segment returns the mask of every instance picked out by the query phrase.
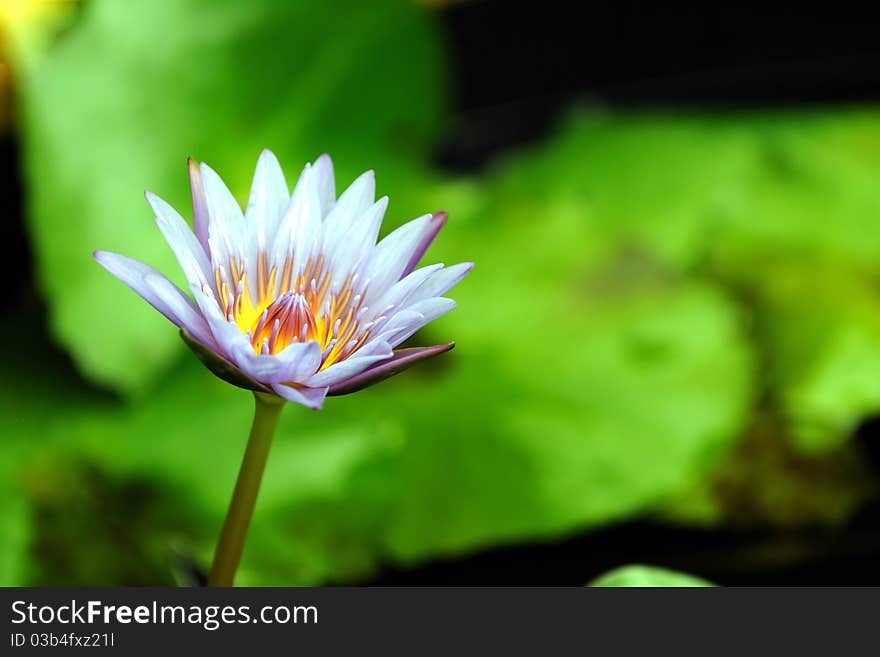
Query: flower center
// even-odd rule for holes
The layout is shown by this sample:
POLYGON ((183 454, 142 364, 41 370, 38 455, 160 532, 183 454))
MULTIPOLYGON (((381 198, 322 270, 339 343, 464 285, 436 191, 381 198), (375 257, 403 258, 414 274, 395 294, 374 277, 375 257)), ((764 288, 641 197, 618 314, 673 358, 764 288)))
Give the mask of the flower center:
POLYGON ((324 256, 308 262, 299 275, 293 276, 291 261, 287 261, 279 274, 275 267, 268 269, 265 254, 260 253, 257 261, 256 294, 252 295, 244 266, 230 258, 230 276, 220 266, 215 269, 215 279, 220 305, 229 320, 234 322, 247 335, 257 354, 276 354, 294 342, 316 341, 322 349, 322 369, 349 356, 364 344, 370 333, 370 324, 363 325, 361 320, 368 309, 362 306, 363 291, 356 292, 358 275, 350 276, 340 285, 331 286, 332 274, 324 265, 324 256))
POLYGON ((293 342, 306 342, 318 339, 316 320, 310 306, 303 295, 287 291, 270 304, 260 316, 255 326, 248 330, 255 349, 264 354, 278 353, 280 344, 286 346, 293 342))

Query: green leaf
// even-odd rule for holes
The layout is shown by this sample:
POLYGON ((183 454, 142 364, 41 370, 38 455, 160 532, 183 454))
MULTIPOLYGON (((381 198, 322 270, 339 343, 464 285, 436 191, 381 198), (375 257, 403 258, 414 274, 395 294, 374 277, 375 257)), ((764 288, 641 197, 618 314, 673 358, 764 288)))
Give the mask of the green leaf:
POLYGON ((783 112, 703 116, 693 115, 576 113, 550 141, 501 171, 505 193, 520 197, 530 215, 545 217, 548 207, 580 212, 590 227, 581 247, 606 257, 625 249, 667 267, 667 275, 684 275, 714 282, 738 305, 756 332, 753 342, 770 404, 787 420, 786 431, 803 449, 824 449, 846 440, 861 420, 880 409, 880 387, 874 374, 880 361, 880 302, 874 290, 880 271, 880 187, 876 182, 880 177, 880 113, 872 109, 803 112, 783 112))
POLYGON ((787 432, 803 449, 829 449, 847 439, 861 420, 880 409, 880 391, 876 374, 880 359, 880 304, 874 284, 880 272, 880 188, 876 183, 880 175, 876 146, 880 141, 880 115, 875 111, 792 116, 786 121, 765 122, 757 132, 761 147, 754 173, 743 194, 739 213, 732 214, 713 251, 718 272, 755 308, 755 323, 766 359, 770 394, 780 414, 787 419, 787 432))
MULTIPOLYGON (((417 187, 443 106, 437 38, 427 16, 410 2, 386 2, 374 7, 350 0, 331 6, 316 0, 294 3, 197 0, 121 3, 111 0, 88 2, 80 18, 43 57, 22 64, 23 137, 30 224, 41 286, 51 311, 53 333, 90 379, 130 394, 143 391, 183 347, 161 317, 90 259, 94 248, 113 250, 147 261, 179 282, 183 281, 141 195, 147 187, 188 215, 189 202, 185 160, 190 155, 215 167, 243 202, 260 149, 272 148, 284 164, 291 185, 304 163, 327 151, 334 157, 339 185, 346 184, 362 171, 376 168, 381 191, 417 187)), ((423 213, 399 195, 390 213, 401 218, 423 213)))
MULTIPOLYGON (((457 340, 456 351, 440 361, 449 367, 449 379, 435 381, 429 398, 400 379, 387 384, 397 395, 393 408, 406 408, 406 447, 401 454, 402 488, 389 545, 400 560, 415 561, 437 552, 453 554, 498 542, 570 532, 653 509, 685 480, 699 477, 726 452, 743 428, 751 400, 752 362, 735 306, 711 284, 682 278, 649 253, 634 252, 623 245, 606 253, 594 250, 589 212, 567 202, 544 204, 539 216, 528 176, 522 175, 523 188, 508 185, 472 217, 465 216, 440 240, 434 253, 439 260, 468 259, 478 263, 474 271, 454 292, 460 308, 429 328, 424 344, 448 337, 457 340)), ((506 177, 519 179, 519 171, 507 170, 506 177)))
POLYGON ((663 568, 641 565, 629 565, 617 568, 602 575, 590 582, 589 586, 594 587, 711 587, 715 585, 706 580, 690 575, 663 568))
POLYGON ((754 304, 758 313, 760 337, 769 356, 768 379, 779 411, 786 421, 787 432, 803 450, 831 449, 850 437, 860 421, 880 409, 880 380, 877 375, 880 364, 880 300, 876 293, 874 275, 868 270, 836 265, 824 266, 811 260, 778 260, 761 266, 762 280, 754 283, 754 304))
POLYGON ((30 568, 29 553, 32 524, 28 507, 24 499, 16 493, 15 489, 4 485, 0 502, 0 535, 4 536, 0 547, 0 586, 22 586, 27 583, 30 568))

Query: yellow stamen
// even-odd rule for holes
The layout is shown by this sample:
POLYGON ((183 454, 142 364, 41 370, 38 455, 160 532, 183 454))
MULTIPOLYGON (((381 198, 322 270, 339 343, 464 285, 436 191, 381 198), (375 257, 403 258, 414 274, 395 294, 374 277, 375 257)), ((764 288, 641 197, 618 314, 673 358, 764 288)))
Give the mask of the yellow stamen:
POLYGON ((325 270, 324 256, 309 260, 294 281, 292 257, 285 261, 279 277, 276 266, 269 269, 266 252, 259 252, 256 265, 256 300, 252 297, 243 263, 230 256, 228 277, 219 267, 215 270, 215 281, 221 307, 244 333, 250 332, 251 341, 256 353, 263 353, 267 345, 270 354, 278 353, 293 342, 316 341, 325 355, 320 370, 325 368, 353 353, 366 341, 370 331, 362 331, 357 316, 363 299, 354 293, 352 275, 347 277, 337 292, 329 293, 332 277, 331 272, 325 270), (276 294, 276 280, 280 283, 276 294))

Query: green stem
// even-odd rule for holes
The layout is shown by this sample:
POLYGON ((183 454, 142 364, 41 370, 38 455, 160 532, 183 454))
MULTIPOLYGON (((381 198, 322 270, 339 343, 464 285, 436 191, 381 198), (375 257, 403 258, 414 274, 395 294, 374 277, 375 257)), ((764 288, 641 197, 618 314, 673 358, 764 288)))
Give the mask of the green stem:
POLYGON ((228 511, 215 553, 213 565, 208 578, 208 586, 223 587, 231 586, 242 555, 249 526, 254 509, 269 451, 284 402, 281 398, 263 393, 255 392, 255 413, 248 442, 228 511))

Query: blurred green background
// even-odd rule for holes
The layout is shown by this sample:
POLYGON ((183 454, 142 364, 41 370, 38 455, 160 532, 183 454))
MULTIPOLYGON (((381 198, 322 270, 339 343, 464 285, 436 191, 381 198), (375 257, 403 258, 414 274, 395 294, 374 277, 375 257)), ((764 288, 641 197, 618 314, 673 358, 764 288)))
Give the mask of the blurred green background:
POLYGON ((853 438, 880 406, 880 111, 871 105, 708 111, 692 108, 625 108, 571 98, 535 139, 509 139, 478 167, 449 166, 436 153, 456 132, 456 42, 444 20, 448 7, 407 2, 186 0, 57 2, 22 0, 3 5, 0 78, 6 273, 0 345, 0 584, 169 584, 184 563, 208 563, 235 479, 252 410, 251 396, 214 378, 191 356, 169 323, 91 260, 94 248, 124 252, 182 280, 141 194, 149 188, 189 215, 186 156, 211 163, 244 202, 258 153, 265 146, 277 153, 289 176, 325 150, 334 157, 339 190, 363 170, 375 168, 379 193, 392 197, 384 231, 427 211, 448 209, 451 219, 426 258, 432 262, 475 261, 477 269, 452 293, 460 307, 413 338, 413 345, 456 340, 454 352, 357 395, 330 399, 321 413, 289 405, 274 444, 238 583, 256 585, 429 581, 586 583, 606 568, 636 559, 676 567, 719 582, 772 581, 772 573, 813 564, 806 584, 821 580, 823 559, 859 558, 867 581, 880 578, 880 523, 876 515, 878 473, 867 440, 853 438))

